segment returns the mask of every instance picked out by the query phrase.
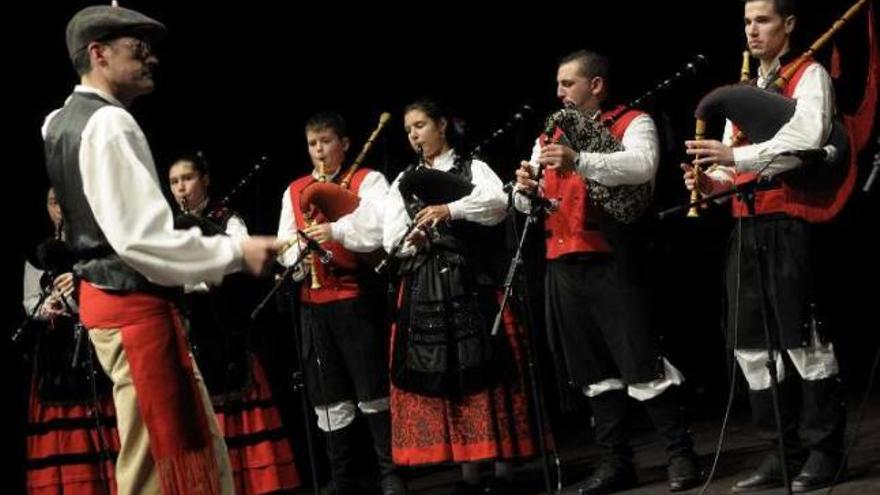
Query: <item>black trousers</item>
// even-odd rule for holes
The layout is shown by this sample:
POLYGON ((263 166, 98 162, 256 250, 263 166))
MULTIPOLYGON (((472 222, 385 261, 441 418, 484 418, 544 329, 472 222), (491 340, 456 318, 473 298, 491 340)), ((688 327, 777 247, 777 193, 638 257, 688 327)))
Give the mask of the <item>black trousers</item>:
POLYGON ((546 308, 547 328, 551 351, 564 366, 568 382, 580 387, 611 378, 619 378, 628 383, 641 383, 664 377, 663 366, 656 339, 651 328, 649 290, 639 282, 625 275, 612 255, 590 255, 572 255, 548 262, 546 281, 546 308))
POLYGON ((357 298, 322 304, 303 304, 301 314, 301 325, 303 340, 302 351, 305 364, 305 379, 311 401, 316 406, 326 405, 348 400, 363 402, 387 397, 389 393, 388 370, 388 335, 380 323, 381 317, 367 298, 357 298))
POLYGON ((729 242, 726 273, 726 330, 728 347, 744 349, 766 349, 766 344, 761 309, 761 297, 765 298, 770 332, 777 348, 788 349, 808 346, 811 342, 810 327, 810 305, 818 301, 817 287, 812 263, 815 258, 809 225, 804 221, 781 214, 742 219, 742 235, 735 226, 729 242), (757 278, 760 269, 765 294, 760 292, 757 278))

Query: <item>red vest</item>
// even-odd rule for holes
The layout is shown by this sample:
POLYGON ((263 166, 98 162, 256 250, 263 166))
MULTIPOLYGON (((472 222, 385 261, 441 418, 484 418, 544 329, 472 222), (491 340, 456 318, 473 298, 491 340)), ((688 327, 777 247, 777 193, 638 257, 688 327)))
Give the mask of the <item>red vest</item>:
MULTIPOLYGON (((315 270, 317 278, 321 285, 320 289, 312 289, 309 276, 301 285, 300 295, 302 303, 319 304, 351 299, 358 297, 360 292, 357 279, 354 273, 357 268, 357 262, 355 254, 342 246, 339 242, 331 241, 321 245, 327 250, 333 252, 333 258, 329 263, 323 264, 315 257, 315 261, 310 268, 315 270)), ((292 204, 296 225, 298 229, 305 229, 308 225, 300 205, 300 196, 304 188, 317 180, 311 175, 300 177, 289 185, 289 198, 292 204)), ((373 170, 365 168, 360 168, 352 176, 349 189, 353 193, 358 194, 359 189, 366 175, 373 170)), ((316 218, 319 223, 325 223, 326 219, 320 213, 316 218)))
MULTIPOLYGON (((776 188, 757 192, 755 198, 755 209, 756 215, 764 215, 778 213, 784 213, 796 217, 811 220, 806 210, 811 207, 811 199, 804 192, 795 190, 783 184, 776 188)), ((807 68, 817 62, 811 61, 802 65, 794 74, 783 89, 782 94, 790 98, 807 68)), ((746 204, 735 196, 732 202, 733 216, 738 218, 749 216, 746 204)), ((746 173, 737 173, 735 183, 739 185, 756 179, 756 174, 752 172, 746 173)), ((745 145, 749 142, 740 142, 736 145, 745 145)), ((781 68, 780 73, 784 72, 786 68, 781 68)))
MULTIPOLYGON (((589 202, 587 182, 575 171, 561 172, 555 170, 546 170, 544 175, 543 194, 548 199, 558 201, 558 208, 545 218, 546 242, 546 258, 552 260, 568 254, 583 252, 610 252, 612 249, 599 229, 591 211, 592 207, 589 202)), ((608 129, 619 142, 632 120, 644 113, 636 110, 623 111, 622 107, 618 107, 611 111, 603 113, 601 117, 603 121, 619 112, 624 112, 608 129)), ((542 134, 540 141, 542 146, 548 143, 548 137, 542 134)))

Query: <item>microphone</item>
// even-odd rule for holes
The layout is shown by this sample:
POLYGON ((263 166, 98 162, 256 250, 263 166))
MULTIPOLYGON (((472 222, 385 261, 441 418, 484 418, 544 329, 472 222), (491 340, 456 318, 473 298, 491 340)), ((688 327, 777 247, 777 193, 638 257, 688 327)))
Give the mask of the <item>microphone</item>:
POLYGON ((316 241, 312 238, 307 235, 304 231, 298 229, 298 232, 302 238, 306 241, 307 247, 310 250, 316 253, 319 257, 321 263, 326 264, 332 260, 333 256, 332 252, 324 248, 316 241))
POLYGON ((559 208, 559 200, 547 198, 530 193, 523 189, 514 189, 514 192, 520 194, 529 200, 534 207, 537 207, 546 211, 553 211, 559 208))
POLYGON ((829 163, 834 161, 837 157, 838 149, 833 145, 829 144, 821 148, 785 151, 779 154, 779 156, 791 156, 799 158, 803 161, 819 161, 829 163))
MULTIPOLYGON (((868 193, 870 192, 877 177, 880 172, 880 149, 878 149, 873 158, 873 168, 863 188, 863 193, 868 193)), ((880 146, 880 138, 879 136, 877 142, 880 146)))

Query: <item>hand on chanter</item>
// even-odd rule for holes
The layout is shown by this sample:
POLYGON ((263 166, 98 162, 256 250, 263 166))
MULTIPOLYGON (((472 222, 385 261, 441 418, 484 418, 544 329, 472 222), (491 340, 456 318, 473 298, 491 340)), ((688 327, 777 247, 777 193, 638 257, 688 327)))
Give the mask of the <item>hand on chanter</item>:
POLYGON ((550 144, 541 148, 541 152, 539 158, 539 163, 552 170, 557 169, 561 171, 566 171, 574 169, 575 164, 578 154, 572 149, 566 146, 558 144, 550 144))
POLYGON ((330 223, 321 223, 312 225, 304 229, 305 234, 319 243, 325 243, 334 240, 330 223))
POLYGON ((418 228, 429 227, 435 227, 438 223, 446 221, 451 218, 451 213, 448 206, 444 204, 445 205, 438 205, 428 206, 419 211, 416 215, 415 220, 418 228))
POLYGON ((525 191, 530 194, 534 193, 538 186, 538 182, 534 180, 529 162, 522 161, 519 168, 515 171, 517 188, 525 191))
POLYGON ((705 166, 713 165, 730 166, 734 166, 733 148, 730 147, 717 140, 690 140, 685 141, 686 155, 697 157, 693 162, 694 165, 705 166))

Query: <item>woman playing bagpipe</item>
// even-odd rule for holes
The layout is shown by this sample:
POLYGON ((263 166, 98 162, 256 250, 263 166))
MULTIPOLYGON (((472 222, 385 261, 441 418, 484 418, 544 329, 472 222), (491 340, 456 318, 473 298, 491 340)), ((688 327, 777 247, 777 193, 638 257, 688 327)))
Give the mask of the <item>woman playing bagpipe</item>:
POLYGON ((56 234, 38 246, 32 259, 25 264, 23 305, 28 317, 22 336, 28 344, 34 343, 33 370, 28 408, 27 453, 27 490, 29 494, 45 495, 54 494, 93 495, 116 493, 113 462, 119 449, 119 442, 109 380, 98 364, 94 366, 94 384, 90 378, 92 371, 89 366, 91 349, 84 335, 77 335, 76 328, 78 308, 74 291, 71 258, 64 245, 61 210, 53 190, 49 188, 46 206, 56 234))
MULTIPOLYGON (((237 494, 259 494, 292 489, 300 484, 291 448, 282 425, 280 415, 274 403, 268 381, 257 357, 248 347, 248 337, 244 330, 248 328, 247 311, 241 301, 246 300, 247 281, 239 274, 231 274, 224 279, 223 285, 216 287, 204 283, 186 286, 186 306, 189 319, 189 335, 193 353, 210 394, 216 416, 228 448, 237 494)), ((226 235, 240 241, 248 237, 247 227, 239 215, 209 197, 210 176, 208 167, 200 152, 194 156, 179 158, 169 169, 170 188, 180 212, 175 219, 176 228, 198 227, 207 235, 226 235)))
POLYGON ((505 219, 507 200, 499 178, 486 163, 458 153, 453 147, 458 136, 448 114, 433 100, 420 100, 405 108, 405 128, 411 146, 423 156, 418 167, 405 171, 394 181, 386 203, 384 241, 386 251, 401 258, 399 272, 402 277, 396 322, 392 331, 391 369, 392 453, 396 464, 413 466, 446 462, 461 463, 464 480, 456 485, 457 493, 481 493, 478 461, 496 460, 496 470, 486 493, 506 493, 512 478, 511 460, 534 454, 537 450, 531 432, 526 391, 520 366, 522 330, 509 311, 504 314, 504 331, 497 339, 489 335, 498 305, 498 281, 489 276, 487 258, 503 254, 502 246, 491 243, 491 228, 505 219))

